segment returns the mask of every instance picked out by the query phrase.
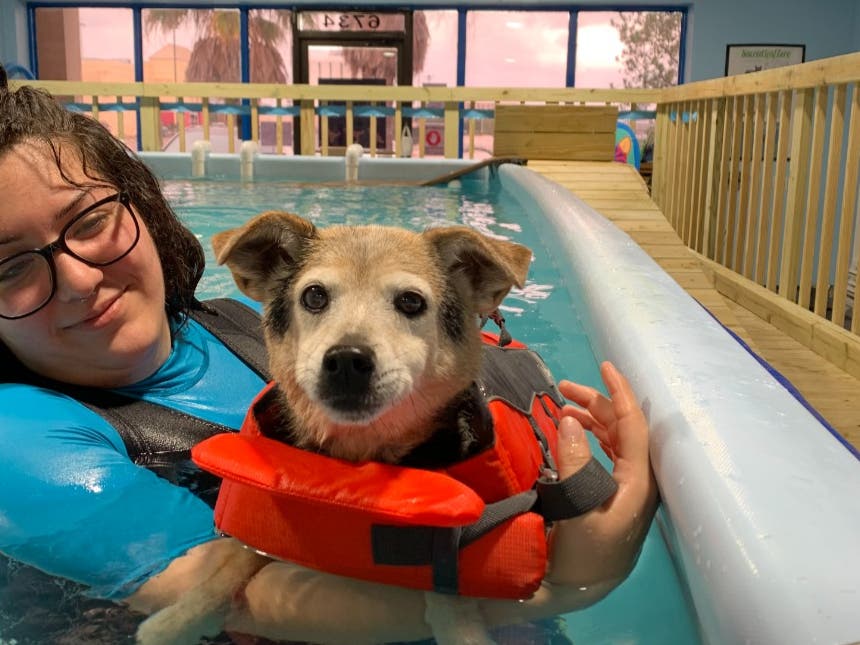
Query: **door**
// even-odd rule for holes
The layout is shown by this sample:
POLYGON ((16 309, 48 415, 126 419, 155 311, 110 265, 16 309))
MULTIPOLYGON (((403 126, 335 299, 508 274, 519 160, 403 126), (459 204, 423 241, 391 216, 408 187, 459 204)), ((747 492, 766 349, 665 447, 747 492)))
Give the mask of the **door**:
MULTIPOLYGON (((300 84, 400 85, 412 85, 412 14, 408 11, 381 12, 339 11, 301 11, 296 14, 296 32, 294 59, 294 78, 300 84)), ((371 145, 371 116, 354 116, 352 139, 347 141, 347 126, 343 102, 330 101, 326 106, 316 106, 319 113, 315 118, 319 121, 321 115, 328 115, 328 148, 334 154, 341 153, 349 143, 357 142, 367 149, 371 145)), ((385 116, 376 116, 376 146, 378 151, 393 151, 393 119, 385 116)), ((319 123, 315 129, 318 134, 315 149, 322 147, 319 123)), ((355 101, 352 107, 360 109, 369 102, 355 101)), ((301 149, 301 142, 296 141, 296 149, 301 149)), ((297 136, 302 129, 296 126, 297 136)))

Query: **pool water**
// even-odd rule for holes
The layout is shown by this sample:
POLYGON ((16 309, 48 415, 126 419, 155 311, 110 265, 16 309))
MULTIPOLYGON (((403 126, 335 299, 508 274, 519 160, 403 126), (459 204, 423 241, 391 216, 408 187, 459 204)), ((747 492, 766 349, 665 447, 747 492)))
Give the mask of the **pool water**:
MULTIPOLYGON (((541 354, 557 379, 566 378, 601 388, 597 359, 592 351, 583 317, 578 314, 573 282, 553 259, 554 239, 536 215, 526 212, 514 196, 493 179, 465 179, 454 186, 427 187, 309 186, 286 182, 165 181, 164 190, 183 222, 198 234, 206 252, 207 267, 197 293, 201 298, 240 296, 227 269, 216 265, 209 240, 216 231, 239 226, 255 215, 266 210, 284 210, 307 217, 317 225, 371 223, 401 226, 416 230, 443 224, 465 224, 491 235, 524 244, 533 250, 534 259, 525 288, 513 290, 501 307, 511 334, 541 354)), ((625 582, 595 606, 536 624, 501 630, 494 635, 499 643, 555 644, 572 642, 589 644, 696 645, 701 642, 691 604, 656 522, 648 535, 638 565, 625 582)))
POLYGON ((533 226, 523 224, 523 210, 516 201, 505 197, 498 181, 463 181, 459 189, 397 186, 305 187, 287 182, 266 183, 166 181, 164 191, 184 223, 199 236, 206 252, 206 269, 198 290, 198 297, 241 297, 228 269, 217 265, 209 240, 215 232, 240 226, 253 216, 267 210, 283 210, 307 217, 319 226, 338 224, 379 224, 406 227, 415 230, 447 224, 466 224, 483 233, 524 244, 533 250, 535 258, 524 289, 514 288, 501 307, 511 333, 527 342, 547 360, 551 368, 564 367, 558 373, 567 378, 587 382, 600 381, 596 363, 580 321, 570 315, 570 300, 556 292, 565 282, 549 259, 549 254, 533 226))

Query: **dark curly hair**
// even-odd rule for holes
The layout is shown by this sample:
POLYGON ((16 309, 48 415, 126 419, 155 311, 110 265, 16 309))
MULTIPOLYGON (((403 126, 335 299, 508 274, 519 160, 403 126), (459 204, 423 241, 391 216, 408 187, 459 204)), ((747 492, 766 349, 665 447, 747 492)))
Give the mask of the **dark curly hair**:
POLYGON ((166 311, 172 320, 180 322, 187 312, 201 307, 193 294, 204 270, 204 252, 196 236, 181 223, 161 191, 158 181, 149 168, 129 149, 97 121, 89 117, 66 110, 48 92, 25 85, 14 91, 8 88, 5 70, 0 65, 0 159, 16 145, 26 142, 41 142, 51 150, 61 176, 72 185, 82 185, 71 180, 64 171, 64 156, 70 154, 78 156, 85 176, 94 182, 86 187, 110 185, 126 193, 153 239, 161 261, 166 291, 166 311))

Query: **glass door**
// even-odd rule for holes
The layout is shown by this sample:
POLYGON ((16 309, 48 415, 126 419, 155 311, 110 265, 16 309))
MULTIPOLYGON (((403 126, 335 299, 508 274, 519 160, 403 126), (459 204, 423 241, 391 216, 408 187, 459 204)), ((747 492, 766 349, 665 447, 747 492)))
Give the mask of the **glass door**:
MULTIPOLYGON (((399 58, 399 47, 310 45, 308 47, 309 84, 325 84, 374 85, 378 86, 397 85, 397 62, 399 58)), ((363 108, 370 108, 370 103, 355 101, 352 106, 354 111, 352 141, 347 141, 346 116, 338 114, 328 117, 327 137, 329 149, 337 153, 350 143, 357 142, 367 149, 371 148, 371 115, 362 115, 363 108)), ((392 151, 393 135, 392 119, 379 115, 376 119, 375 144, 377 151, 385 153, 392 151)), ((330 101, 326 107, 329 112, 339 112, 346 107, 344 101, 330 101)))
MULTIPOLYGON (((298 83, 318 85, 329 84, 382 86, 410 85, 412 80, 412 13, 407 11, 382 13, 376 12, 303 11, 296 14, 296 35, 294 58, 294 77, 298 83)), ((348 141, 345 101, 330 101, 318 107, 316 119, 327 118, 327 148, 331 154, 343 154, 344 148, 355 141, 366 149, 371 148, 371 116, 375 116, 375 146, 378 153, 393 153, 393 119, 383 112, 386 103, 373 100, 373 92, 369 89, 367 101, 353 100, 352 138, 348 141)), ((322 127, 315 127, 318 135, 315 147, 323 148, 322 127)))

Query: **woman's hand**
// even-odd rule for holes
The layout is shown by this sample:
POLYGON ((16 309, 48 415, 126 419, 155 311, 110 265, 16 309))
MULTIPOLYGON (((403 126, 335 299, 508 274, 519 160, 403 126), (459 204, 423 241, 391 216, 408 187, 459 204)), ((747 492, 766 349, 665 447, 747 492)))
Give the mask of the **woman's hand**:
POLYGON ((617 492, 600 507, 579 517, 558 522, 552 531, 547 582, 585 588, 623 580, 633 567, 657 507, 657 485, 650 467, 648 447, 648 426, 643 413, 627 380, 610 362, 601 364, 601 375, 609 393, 609 399, 593 388, 566 381, 559 383, 560 392, 576 405, 564 405, 559 429, 559 467, 562 480, 574 473, 587 463, 592 455, 584 428, 590 429, 614 464, 612 475, 618 486, 617 492))

